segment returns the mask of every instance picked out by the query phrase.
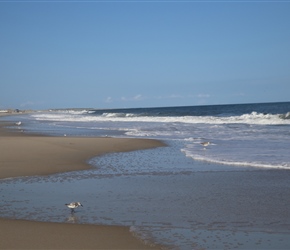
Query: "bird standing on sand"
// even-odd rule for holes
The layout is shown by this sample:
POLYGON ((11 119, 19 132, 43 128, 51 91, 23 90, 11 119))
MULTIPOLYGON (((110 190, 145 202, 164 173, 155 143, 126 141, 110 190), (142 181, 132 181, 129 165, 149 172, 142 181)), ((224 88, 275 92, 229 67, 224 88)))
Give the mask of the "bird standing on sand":
POLYGON ((67 207, 71 209, 71 213, 74 213, 74 209, 80 206, 84 207, 83 206, 80 202, 72 202, 64 205, 68 206, 67 207))

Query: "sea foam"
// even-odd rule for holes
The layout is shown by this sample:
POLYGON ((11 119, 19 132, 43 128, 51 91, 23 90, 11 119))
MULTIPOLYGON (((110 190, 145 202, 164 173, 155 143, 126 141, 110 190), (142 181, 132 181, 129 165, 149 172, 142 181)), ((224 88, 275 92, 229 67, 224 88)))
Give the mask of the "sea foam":
POLYGON ((152 122, 175 123, 177 122, 182 123, 186 123, 195 124, 199 123, 212 124, 237 124, 241 123, 246 124, 274 125, 290 125, 289 112, 285 114, 266 114, 254 112, 237 116, 171 116, 142 116, 131 113, 104 113, 101 115, 92 115, 87 111, 70 111, 66 112, 62 111, 63 112, 59 112, 36 114, 31 115, 37 120, 50 121, 67 121, 82 122, 105 121, 128 122, 152 122))

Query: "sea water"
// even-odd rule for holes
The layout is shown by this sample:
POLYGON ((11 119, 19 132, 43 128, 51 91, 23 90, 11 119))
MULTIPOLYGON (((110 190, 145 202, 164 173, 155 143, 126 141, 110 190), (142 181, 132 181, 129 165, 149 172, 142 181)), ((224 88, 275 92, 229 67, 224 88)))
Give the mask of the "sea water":
POLYGON ((179 107, 99 110, 90 109, 76 110, 52 110, 48 112, 41 112, 23 117, 24 129, 31 132, 38 132, 63 136, 103 136, 124 137, 153 138, 168 141, 186 156, 194 160, 226 164, 233 166, 250 166, 255 167, 289 169, 290 156, 289 152, 290 144, 290 103, 268 103, 262 104, 223 105, 205 106, 179 107), (202 147, 201 142, 210 142, 209 147, 202 147), (29 121, 26 126, 25 118, 29 121))
POLYGON ((16 117, 23 122, 20 128, 30 133, 38 132, 61 136, 100 136, 153 138, 165 141, 168 147, 124 153, 113 153, 91 159, 89 163, 96 167, 90 170, 72 172, 44 177, 15 178, 1 181, 1 214, 7 217, 47 221, 130 226, 133 233, 145 240, 165 245, 172 249, 205 249, 289 248, 290 221, 289 207, 290 129, 290 103, 260 104, 136 109, 101 110, 86 109, 78 110, 54 110, 16 117), (85 206, 72 216, 66 209, 64 203, 79 199, 85 206), (206 148, 201 142, 211 142, 206 148))

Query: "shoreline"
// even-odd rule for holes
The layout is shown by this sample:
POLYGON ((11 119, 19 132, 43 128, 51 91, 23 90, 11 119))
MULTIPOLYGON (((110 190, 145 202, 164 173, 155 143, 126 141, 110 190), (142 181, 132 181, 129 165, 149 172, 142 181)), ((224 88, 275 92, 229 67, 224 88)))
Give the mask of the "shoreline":
MULTIPOLYGON (((88 160, 96 156, 114 152, 124 152, 148 149, 158 147, 166 146, 163 142, 155 140, 145 139, 117 138, 94 138, 72 137, 54 137, 38 135, 28 135, 24 133, 5 128, 10 123, 0 121, 0 179, 25 176, 48 175, 65 172, 90 169, 92 167, 88 164, 88 160)), ((155 246, 147 245, 131 233, 128 227, 59 223, 30 221, 0 218, 0 228, 1 232, 0 241, 0 248, 3 249, 49 249, 126 249, 160 249, 160 246, 155 246)))
MULTIPOLYGON (((169 147, 111 156, 104 160, 97 161, 102 171, 106 166, 115 170, 134 170, 134 166, 148 166, 159 170, 148 175, 127 175, 126 173, 115 178, 104 178, 99 175, 97 166, 95 171, 72 172, 67 174, 44 177, 2 179, 0 207, 1 214, 7 218, 16 218, 20 220, 8 220, 8 226, 1 228, 5 233, 5 228, 23 228, 24 232, 11 229, 9 234, 14 240, 29 231, 30 235, 24 237, 22 241, 30 240, 30 249, 37 235, 38 228, 56 226, 53 231, 62 236, 63 226, 76 228, 78 237, 72 230, 69 237, 77 238, 78 242, 72 248, 77 248, 79 241, 85 243, 89 228, 78 227, 81 225, 94 225, 93 231, 98 234, 97 228, 106 235, 104 240, 99 238, 93 247, 84 244, 80 248, 107 248, 142 249, 151 247, 139 241, 140 246, 119 245, 119 240, 115 238, 120 228, 124 229, 128 235, 122 237, 137 238, 157 243, 156 248, 175 247, 181 249, 289 249, 290 244, 289 235, 290 220, 288 206, 290 172, 286 170, 235 167, 190 160, 188 167, 194 171, 184 171, 172 174, 166 172, 160 175, 164 166, 178 168, 179 164, 186 170, 187 159, 168 140, 169 147), (71 201, 81 201, 84 206, 74 217, 63 204, 71 201), (118 243, 116 247, 110 246, 106 240, 111 238, 118 243), (108 225, 108 232, 102 225, 108 225), (123 225, 126 227, 114 227, 114 225, 123 225), (27 223, 32 221, 37 224, 27 223)), ((130 150, 132 141, 124 141, 107 137, 86 139, 90 138, 44 136, 35 134, 25 134, 21 131, 25 126, 15 126, 16 115, 11 122, 13 129, 4 129, 2 137, 0 129, 0 141, 4 139, 13 143, 25 140, 29 142, 19 149, 7 150, 17 166, 15 159, 22 153, 26 156, 33 155, 26 162, 27 167, 39 160, 41 166, 47 163, 47 168, 56 165, 63 169, 66 164, 75 164, 79 167, 91 168, 83 151, 95 154, 96 144, 100 147, 98 152, 120 148, 130 150), (39 146, 26 149, 31 143, 28 137, 39 146), (41 147, 49 149, 50 153, 46 150, 41 151, 41 147), (29 150, 26 155, 23 150, 29 150)), ((50 245, 50 241, 56 241, 60 248, 70 247, 65 242, 67 238, 50 238, 46 241, 39 241, 41 248, 57 248, 50 245)), ((149 148, 152 141, 133 139, 139 146, 147 143, 149 148)), ((12 248, 12 243, 7 247, 0 245, 0 248, 12 248)), ((4 225, 6 219, 0 219, 0 223, 4 225)), ((48 233, 48 229, 40 235, 48 233)), ((2 163, 0 154, 0 168, 2 163)), ((64 129, 61 134, 67 133, 64 129)))
POLYGON ((138 150, 143 150, 158 147, 166 146, 162 141, 147 139, 123 138, 112 138, 108 137, 104 138, 92 137, 58 137, 35 134, 31 135, 5 128, 7 126, 14 123, 4 123, 0 121, 0 149, 1 153, 0 158, 1 163, 0 170, 0 179, 7 178, 28 176, 41 175, 48 175, 72 171, 92 169, 88 162, 91 158, 109 153, 120 152, 126 152, 138 150))
POLYGON ((161 249, 161 247, 151 245, 143 242, 139 239, 133 236, 128 227, 120 226, 107 226, 101 225, 79 224, 60 223, 50 222, 43 222, 23 220, 0 218, 1 239, 0 244, 0 249, 161 249))

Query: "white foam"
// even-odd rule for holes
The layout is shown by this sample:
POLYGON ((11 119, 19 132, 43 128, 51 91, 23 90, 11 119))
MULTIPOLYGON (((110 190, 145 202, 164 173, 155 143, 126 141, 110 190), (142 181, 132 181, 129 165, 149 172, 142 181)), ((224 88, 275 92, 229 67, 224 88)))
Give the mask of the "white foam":
POLYGON ((289 148, 289 140, 285 140, 289 134, 289 126, 267 126, 270 125, 290 125, 290 119, 286 119, 290 114, 290 112, 281 115, 266 114, 254 112, 237 116, 185 116, 181 117, 167 116, 139 116, 132 113, 104 113, 99 115, 93 114, 87 114, 84 110, 77 113, 75 111, 61 112, 55 112, 32 114, 33 118, 40 121, 50 121, 50 123, 42 123, 65 128, 64 133, 69 133, 68 130, 75 127, 81 128, 90 135, 94 134, 94 130, 104 130, 106 135, 113 136, 121 136, 154 138, 164 140, 179 140, 184 144, 178 150, 182 148, 184 153, 189 157, 196 160, 218 163, 226 165, 246 166, 270 168, 290 169, 289 156, 287 149, 289 148), (204 141, 210 141, 210 145, 206 150, 199 144, 204 141))
POLYGON ((259 162, 236 161, 235 161, 227 159, 217 159, 213 158, 209 155, 206 156, 201 154, 196 154, 194 153, 190 150, 185 149, 181 149, 181 153, 182 151, 186 156, 191 158, 195 160, 207 162, 220 164, 227 165, 236 166, 240 166, 244 167, 244 166, 260 168, 277 169, 283 169, 290 170, 290 165, 289 163, 279 164, 270 164, 259 162))
POLYGON ((36 114, 32 115, 36 120, 51 121, 70 121, 81 122, 104 121, 129 122, 146 122, 179 123, 198 124, 202 123, 209 124, 246 124, 269 125, 285 125, 290 124, 290 111, 286 114, 275 114, 277 115, 269 114, 265 114, 254 112, 250 114, 244 114, 240 116, 230 116, 226 117, 220 116, 141 116, 135 115, 131 113, 104 113, 100 116, 94 115, 86 115, 91 111, 84 110, 80 111, 70 110, 52 113, 48 113, 36 114))

